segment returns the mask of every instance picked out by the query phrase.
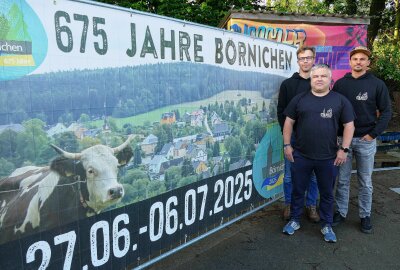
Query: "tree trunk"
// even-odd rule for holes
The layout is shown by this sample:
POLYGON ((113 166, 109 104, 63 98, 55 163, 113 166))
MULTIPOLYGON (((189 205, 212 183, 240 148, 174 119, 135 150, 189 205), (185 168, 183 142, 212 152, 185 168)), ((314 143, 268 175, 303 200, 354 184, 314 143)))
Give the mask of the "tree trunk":
POLYGON ((395 9, 396 15, 395 19, 394 32, 394 44, 398 43, 399 39, 399 31, 400 17, 400 13, 399 0, 395 0, 395 9))
POLYGON ((369 15, 371 17, 370 22, 370 24, 368 28, 368 39, 367 37, 368 43, 368 47, 371 49, 376 36, 380 27, 382 11, 384 10, 385 6, 385 1, 381 0, 372 0, 371 3, 369 15))

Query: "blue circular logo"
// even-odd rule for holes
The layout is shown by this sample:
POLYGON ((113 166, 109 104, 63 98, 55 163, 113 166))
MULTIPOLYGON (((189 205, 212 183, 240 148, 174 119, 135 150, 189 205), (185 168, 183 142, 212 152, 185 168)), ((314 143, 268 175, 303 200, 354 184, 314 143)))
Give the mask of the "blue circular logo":
POLYGON ((282 193, 283 191, 284 164, 283 151, 283 140, 280 127, 278 123, 273 123, 268 125, 266 133, 257 148, 253 163, 253 182, 256 189, 261 196, 267 199, 282 193))

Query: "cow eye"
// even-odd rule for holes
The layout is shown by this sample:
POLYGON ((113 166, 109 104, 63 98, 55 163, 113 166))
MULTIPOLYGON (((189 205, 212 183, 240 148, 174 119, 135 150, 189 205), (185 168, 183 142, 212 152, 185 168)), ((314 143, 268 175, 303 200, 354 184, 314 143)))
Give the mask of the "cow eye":
POLYGON ((90 168, 86 171, 90 174, 94 174, 94 169, 92 168, 90 168))

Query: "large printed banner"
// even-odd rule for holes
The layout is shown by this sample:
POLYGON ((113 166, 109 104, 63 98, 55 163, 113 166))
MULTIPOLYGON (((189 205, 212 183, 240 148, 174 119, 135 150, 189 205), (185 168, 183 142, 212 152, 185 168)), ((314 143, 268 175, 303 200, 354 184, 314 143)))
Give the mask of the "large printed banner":
POLYGON ((282 80, 290 76, 296 68, 296 47, 245 36, 227 31, 92 2, 59 0, 47 1, 2 0, 0 7, 0 269, 123 269, 138 266, 201 236, 254 209, 275 201, 282 196, 283 161, 281 132, 276 117, 277 91, 282 80))
POLYGON ((325 25, 323 24, 317 25, 287 22, 288 23, 279 23, 263 22, 241 19, 230 19, 226 27, 232 31, 244 34, 295 46, 303 46, 301 45, 314 46, 316 49, 316 63, 322 63, 327 64, 331 67, 334 81, 340 78, 350 70, 349 61, 349 51, 356 46, 366 46, 367 34, 367 25, 325 25))

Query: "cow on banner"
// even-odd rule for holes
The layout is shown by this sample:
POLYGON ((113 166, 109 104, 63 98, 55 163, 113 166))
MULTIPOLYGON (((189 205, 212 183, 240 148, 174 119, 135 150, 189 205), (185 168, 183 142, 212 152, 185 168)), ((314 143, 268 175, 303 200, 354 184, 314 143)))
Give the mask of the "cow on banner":
POLYGON ((96 145, 84 150, 80 153, 69 153, 52 144, 52 146, 60 155, 51 162, 50 166, 44 167, 28 166, 16 169, 9 177, 0 180, 0 244, 22 235, 49 229, 82 218, 97 214, 120 201, 124 194, 123 186, 117 181, 118 167, 126 164, 132 156, 132 149, 129 144, 133 137, 131 136, 118 147, 113 148, 103 145, 96 145))

